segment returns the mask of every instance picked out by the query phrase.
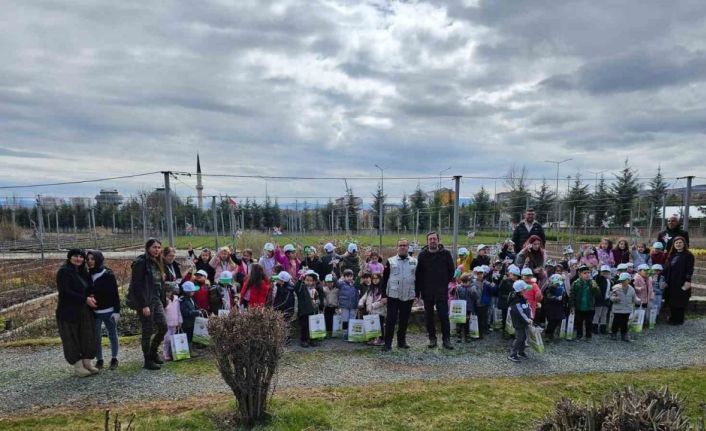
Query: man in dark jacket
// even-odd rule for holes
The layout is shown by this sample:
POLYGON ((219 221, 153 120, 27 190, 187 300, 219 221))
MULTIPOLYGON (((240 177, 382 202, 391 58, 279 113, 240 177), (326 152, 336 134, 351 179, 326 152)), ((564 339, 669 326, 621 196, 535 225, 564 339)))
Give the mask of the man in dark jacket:
POLYGON ((535 213, 533 209, 530 208, 525 211, 525 217, 516 227, 513 234, 512 240, 514 243, 514 249, 515 253, 519 253, 523 248, 527 240, 530 236, 535 235, 539 236, 542 241, 542 246, 545 247, 546 245, 545 233, 540 223, 534 221, 535 213))
POLYGON ((148 240, 145 246, 145 254, 138 256, 132 265, 131 280, 128 293, 128 299, 130 307, 136 310, 140 319, 142 330, 141 342, 145 362, 143 367, 150 370, 158 370, 163 362, 158 353, 159 346, 162 342, 167 331, 167 326, 164 308, 166 302, 164 287, 164 268, 161 258, 161 243, 153 238, 148 240))
POLYGON ((664 250, 669 253, 672 247, 673 239, 680 236, 684 238, 687 248, 689 245, 689 236, 688 231, 682 229, 680 217, 677 215, 673 215, 668 218, 667 225, 667 229, 659 233, 657 239, 660 242, 665 246, 664 250))
POLYGON ((418 258, 418 262, 415 274, 415 287, 416 295, 424 300, 426 328, 430 342, 428 348, 437 348, 436 330, 434 320, 434 307, 436 307, 437 313, 441 322, 443 347, 450 350, 454 348, 450 342, 450 330, 448 300, 448 284, 453 280, 454 270, 454 262, 450 252, 439 243, 439 238, 437 232, 429 232, 427 236, 427 246, 423 248, 418 258))

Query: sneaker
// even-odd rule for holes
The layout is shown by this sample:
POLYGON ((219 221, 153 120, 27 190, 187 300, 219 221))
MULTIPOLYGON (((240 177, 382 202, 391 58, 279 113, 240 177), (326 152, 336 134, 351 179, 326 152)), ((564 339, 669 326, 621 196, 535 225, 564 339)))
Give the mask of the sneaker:
POLYGON ((112 358, 110 362, 110 370, 116 370, 118 367, 118 359, 116 358, 112 358))
POLYGON ((528 355, 524 352, 519 352, 517 356, 522 359, 529 359, 528 355))
POLYGON ((507 358, 511 361, 516 363, 520 362, 520 360, 518 356, 510 355, 509 354, 507 358))
POLYGON ((99 360, 97 360, 95 364, 95 368, 99 369, 103 369, 104 365, 104 361, 101 359, 99 360))

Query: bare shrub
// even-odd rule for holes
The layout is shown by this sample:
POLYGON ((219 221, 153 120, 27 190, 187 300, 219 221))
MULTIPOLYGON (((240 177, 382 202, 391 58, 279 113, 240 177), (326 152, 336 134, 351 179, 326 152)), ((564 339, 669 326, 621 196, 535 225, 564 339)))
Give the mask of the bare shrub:
POLYGON ((283 353, 287 326, 282 313, 268 308, 255 307, 243 312, 234 309, 226 318, 211 317, 208 328, 218 368, 222 377, 232 390, 237 401, 237 418, 242 425, 251 426, 265 418, 265 413, 270 394, 270 385, 276 372, 279 361, 283 353))
POLYGON ((542 431, 636 431, 640 430, 683 431, 696 430, 690 424, 688 419, 684 414, 684 400, 665 387, 659 390, 637 391, 629 387, 622 390, 615 391, 607 396, 599 403, 580 404, 564 397, 556 403, 555 411, 546 418, 536 429, 542 431))

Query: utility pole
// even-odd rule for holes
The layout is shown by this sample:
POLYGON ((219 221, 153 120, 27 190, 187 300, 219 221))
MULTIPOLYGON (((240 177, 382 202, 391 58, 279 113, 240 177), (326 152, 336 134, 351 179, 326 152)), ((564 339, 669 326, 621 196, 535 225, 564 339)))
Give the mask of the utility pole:
POLYGON ((212 215, 214 232, 215 242, 215 248, 217 251, 219 246, 218 241, 218 231, 217 218, 216 199, 216 195, 212 196, 212 215))
POLYGON ((90 215, 93 226, 94 246, 95 249, 98 249, 97 236, 97 231, 95 217, 95 211, 94 207, 90 207, 90 215))
POLYGON ((684 208, 683 212, 684 216, 683 225, 683 229, 688 232, 689 222, 689 216, 691 199, 691 195, 692 181, 695 176, 688 176, 682 177, 677 179, 686 178, 687 182, 685 191, 684 204, 684 208))
POLYGON ((374 165, 380 170, 381 174, 381 195, 379 201, 379 252, 382 253, 382 249, 384 230, 384 172, 382 168, 376 164, 374 165))
POLYGON ((147 239, 147 221, 145 203, 143 198, 141 208, 142 218, 143 242, 146 243, 147 239))
POLYGON ((37 226, 40 244, 41 259, 43 263, 45 258, 44 249, 44 237, 43 216, 41 202, 41 198, 39 194, 37 197, 37 219, 38 223, 37 226))
POLYGON ((172 203, 170 185, 170 179, 171 171, 163 171, 164 178, 165 200, 165 216, 167 223, 167 230, 168 240, 169 246, 174 246, 174 229, 172 209, 172 203))
POLYGON ((56 231, 57 249, 59 250, 61 249, 60 244, 59 224, 58 210, 56 211, 55 212, 55 221, 56 231))
POLYGON ((461 176, 454 176, 455 188, 454 210, 453 217, 453 247, 454 261, 455 263, 457 258, 458 242, 459 215, 459 204, 460 182, 461 176))
POLYGON ((419 222, 420 212, 418 208, 416 211, 415 236, 415 244, 418 240, 419 222))
MULTIPOLYGON (((564 163, 572 160, 572 158, 568 158, 560 161, 555 161, 545 160, 544 163, 551 163, 556 164, 556 186, 555 190, 556 194, 555 199, 555 204, 556 234, 557 242, 559 237, 560 212, 559 191, 559 173, 560 165, 564 163)), ((568 185, 567 187, 567 194, 568 192, 568 185)))
POLYGON ((663 194, 662 199, 662 210, 661 225, 660 230, 663 231, 665 230, 666 216, 666 194, 663 194))

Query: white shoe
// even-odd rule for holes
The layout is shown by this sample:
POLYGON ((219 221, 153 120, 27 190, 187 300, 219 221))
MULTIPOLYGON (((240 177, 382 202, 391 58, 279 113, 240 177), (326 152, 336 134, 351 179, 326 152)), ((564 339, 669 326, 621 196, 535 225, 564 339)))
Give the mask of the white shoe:
POLYGON ((82 361, 83 367, 87 370, 92 374, 97 374, 100 370, 94 366, 91 359, 83 359, 82 361))
POLYGON ((82 360, 79 360, 73 364, 74 368, 74 374, 79 377, 86 377, 92 375, 90 371, 85 368, 84 368, 82 360))

